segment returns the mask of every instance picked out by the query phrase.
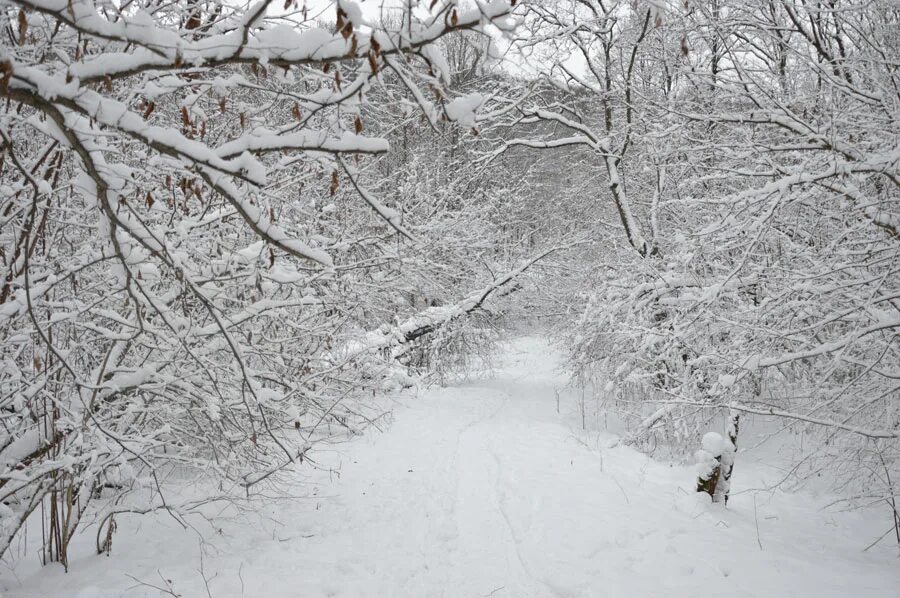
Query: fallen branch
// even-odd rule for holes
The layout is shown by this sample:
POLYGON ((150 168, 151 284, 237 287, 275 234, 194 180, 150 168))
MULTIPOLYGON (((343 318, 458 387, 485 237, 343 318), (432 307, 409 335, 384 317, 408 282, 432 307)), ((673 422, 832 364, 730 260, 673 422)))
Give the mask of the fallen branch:
POLYGON ((478 310, 490 296, 516 279, 536 263, 556 252, 574 247, 586 241, 578 241, 565 245, 555 246, 529 259, 518 267, 493 281, 490 285, 470 294, 462 300, 452 305, 429 308, 409 318, 400 324, 385 331, 370 332, 367 336, 364 351, 395 348, 393 357, 399 357, 404 353, 407 345, 420 338, 457 319, 478 310))

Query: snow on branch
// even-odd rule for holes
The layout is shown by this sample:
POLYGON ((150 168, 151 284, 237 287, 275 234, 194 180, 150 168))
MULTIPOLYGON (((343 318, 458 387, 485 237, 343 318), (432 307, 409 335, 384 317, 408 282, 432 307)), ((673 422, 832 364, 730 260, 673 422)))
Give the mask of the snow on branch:
POLYGON ((384 331, 380 330, 368 334, 364 342, 364 351, 370 351, 393 348, 395 357, 400 355, 405 351, 405 347, 414 341, 457 319, 478 310, 490 296, 516 279, 537 263, 554 253, 568 249, 584 243, 582 241, 556 246, 541 252, 526 261, 516 268, 497 278, 490 284, 468 295, 463 299, 451 305, 429 308, 384 331))

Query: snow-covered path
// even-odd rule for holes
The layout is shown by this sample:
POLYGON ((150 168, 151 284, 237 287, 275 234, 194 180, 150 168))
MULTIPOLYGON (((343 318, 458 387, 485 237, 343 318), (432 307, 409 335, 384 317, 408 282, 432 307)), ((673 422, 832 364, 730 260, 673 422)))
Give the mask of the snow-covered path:
MULTIPOLYGON (((691 491, 692 469, 659 464, 627 448, 608 450, 589 446, 564 415, 573 406, 563 398, 562 415, 557 412, 556 389, 563 390, 566 381, 556 372, 555 353, 540 339, 523 339, 512 344, 506 365, 492 379, 429 391, 397 404, 393 426, 384 434, 373 433, 340 448, 341 477, 309 481, 310 498, 272 507, 247 523, 231 523, 209 536, 202 567, 212 597, 409 596, 413 597, 692 596, 823 596, 894 597, 900 584, 900 563, 889 545, 864 553, 860 550, 881 532, 886 519, 863 513, 834 514, 818 508, 827 500, 801 495, 740 493, 740 489, 757 484, 766 471, 746 459, 735 474, 736 495, 726 510, 706 505, 691 491)), ((74 596, 79 598, 165 595, 145 584, 162 585, 161 578, 172 580, 175 592, 187 598, 207 595, 201 575, 197 535, 162 519, 160 527, 143 528, 139 519, 121 526, 112 558, 90 556, 85 545, 69 576, 54 568, 2 576, 5 597, 74 596)))

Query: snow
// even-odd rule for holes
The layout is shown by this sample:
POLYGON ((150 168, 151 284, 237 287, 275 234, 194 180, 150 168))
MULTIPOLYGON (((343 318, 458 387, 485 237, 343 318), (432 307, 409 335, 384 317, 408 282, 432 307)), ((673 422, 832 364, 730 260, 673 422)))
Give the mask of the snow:
POLYGON ((0 462, 7 463, 16 463, 39 448, 40 436, 38 428, 32 428, 19 437, 11 441, 8 436, 2 439, 5 446, 0 453, 0 462))
POLYGON ((715 432, 708 432, 703 437, 701 441, 701 446, 703 450, 714 456, 718 456, 722 454, 725 446, 724 438, 719 434, 715 432))
POLYGON ((470 93, 468 95, 456 98, 450 102, 445 107, 445 111, 449 119, 461 125, 468 126, 474 126, 477 121, 477 111, 485 101, 484 95, 478 93, 470 93))
POLYGON ((364 24, 362 9, 359 4, 350 0, 338 0, 338 6, 347 14, 346 19, 356 26, 359 26, 364 24))
POLYGON ((694 469, 655 461, 625 446, 605 450, 607 439, 578 430, 574 392, 565 389, 567 379, 558 373, 559 355, 541 338, 523 338, 510 343, 505 362, 496 375, 449 387, 393 395, 394 419, 383 434, 374 431, 339 448, 309 451, 321 470, 301 466, 294 498, 229 521, 192 519, 196 532, 159 513, 151 526, 145 519, 120 515, 111 557, 92 555, 93 527, 77 538, 69 575, 55 564, 39 570, 32 547, 0 576, 3 598, 74 598, 157 597, 165 594, 135 580, 159 586, 169 579, 180 596, 205 596, 204 575, 215 598, 347 596, 663 597, 727 596, 894 597, 900 580, 896 551, 885 542, 864 553, 862 549, 885 530, 886 520, 877 512, 823 510, 830 496, 749 491, 784 474, 749 450, 739 453, 728 509, 693 491, 694 469), (556 390, 564 397, 558 414, 556 390))
POLYGON ((733 386, 736 380, 736 376, 728 374, 723 374, 719 376, 718 382, 721 386, 725 387, 729 387, 733 386))

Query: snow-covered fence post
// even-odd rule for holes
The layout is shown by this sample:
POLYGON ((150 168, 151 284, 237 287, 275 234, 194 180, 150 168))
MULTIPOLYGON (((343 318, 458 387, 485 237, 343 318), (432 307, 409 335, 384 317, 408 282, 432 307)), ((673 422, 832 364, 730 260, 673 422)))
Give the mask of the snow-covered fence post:
POLYGON ((722 454, 724 446, 724 440, 720 434, 713 432, 709 432, 703 436, 700 449, 697 454, 698 460, 698 467, 697 492, 707 493, 715 501, 717 487, 722 467, 722 454))
POLYGON ((727 504, 730 488, 730 481, 733 469, 737 437, 739 429, 739 413, 732 411, 730 415, 726 439, 716 432, 710 432, 704 435, 701 442, 701 449, 697 452, 698 462, 698 469, 697 492, 703 492, 709 494, 713 502, 727 504))
POLYGON ((730 482, 733 470, 737 446, 737 438, 739 430, 740 413, 732 411, 729 416, 729 422, 727 430, 727 434, 729 442, 725 444, 725 449, 721 457, 721 461, 720 480, 716 487, 713 497, 713 502, 722 502, 727 505, 730 491, 730 482))

